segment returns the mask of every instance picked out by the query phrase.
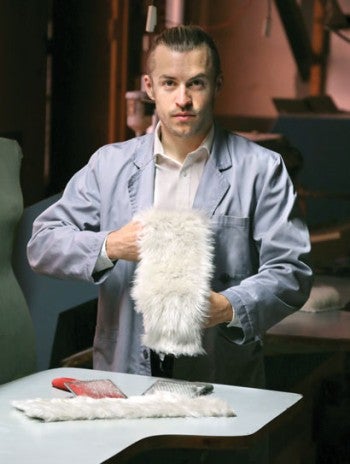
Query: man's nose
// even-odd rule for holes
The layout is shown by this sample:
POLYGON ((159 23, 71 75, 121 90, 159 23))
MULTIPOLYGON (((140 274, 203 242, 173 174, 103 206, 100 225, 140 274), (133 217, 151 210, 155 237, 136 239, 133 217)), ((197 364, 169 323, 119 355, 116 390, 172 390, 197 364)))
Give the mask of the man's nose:
POLYGON ((183 86, 179 86, 176 98, 176 104, 180 107, 187 107, 191 105, 192 104, 192 100, 190 91, 185 85, 183 86))

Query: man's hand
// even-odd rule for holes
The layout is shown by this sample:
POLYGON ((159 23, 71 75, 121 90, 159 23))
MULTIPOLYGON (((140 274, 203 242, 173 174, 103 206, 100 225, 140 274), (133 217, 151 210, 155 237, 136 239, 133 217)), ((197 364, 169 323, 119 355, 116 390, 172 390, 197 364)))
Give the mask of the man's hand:
POLYGON ((118 259, 122 259, 130 261, 139 261, 139 250, 138 237, 142 227, 140 223, 136 221, 132 221, 124 226, 120 229, 112 232, 107 236, 106 245, 106 251, 109 258, 113 261, 118 259))
POLYGON ((232 321, 233 315, 233 309, 230 302, 226 297, 221 294, 211 291, 209 299, 210 304, 209 313, 205 327, 207 328, 212 327, 221 323, 228 323, 232 321))

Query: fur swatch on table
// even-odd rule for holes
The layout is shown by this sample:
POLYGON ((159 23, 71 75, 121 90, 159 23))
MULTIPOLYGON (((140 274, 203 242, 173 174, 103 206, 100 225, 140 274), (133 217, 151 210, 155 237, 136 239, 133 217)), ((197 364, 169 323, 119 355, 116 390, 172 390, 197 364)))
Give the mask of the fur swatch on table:
POLYGON ((105 398, 97 399, 81 396, 70 398, 33 399, 12 401, 12 405, 23 412, 29 417, 42 420, 46 422, 80 420, 105 419, 126 419, 159 418, 190 417, 194 418, 205 417, 234 417, 235 413, 228 403, 219 398, 204 396, 194 397, 166 392, 160 392, 149 395, 139 396, 133 396, 126 399, 122 398, 105 398))
POLYGON ((143 343, 151 349, 159 353, 194 356, 205 352, 202 346, 202 331, 209 306, 210 282, 213 271, 213 245, 210 221, 203 213, 193 210, 182 210, 168 211, 152 209, 136 215, 135 219, 141 222, 143 226, 140 236, 140 260, 136 270, 134 284, 131 293, 136 305, 136 311, 143 313, 144 329, 143 343))
POLYGON ((309 298, 300 310, 304 312, 320 312, 338 310, 342 307, 340 295, 337 289, 331 286, 323 285, 312 287, 309 298))

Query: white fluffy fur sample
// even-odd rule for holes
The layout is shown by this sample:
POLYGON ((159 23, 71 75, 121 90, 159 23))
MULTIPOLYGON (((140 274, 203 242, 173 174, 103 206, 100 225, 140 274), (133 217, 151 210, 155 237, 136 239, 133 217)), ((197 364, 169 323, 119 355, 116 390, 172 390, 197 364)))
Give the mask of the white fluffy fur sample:
POLYGON ((161 392, 150 395, 128 397, 128 399, 110 398, 95 399, 82 396, 70 398, 37 399, 13 401, 12 405, 23 412, 29 417, 40 419, 47 422, 77 420, 106 419, 128 419, 151 418, 188 417, 232 417, 236 415, 229 404, 219 398, 203 396, 192 397, 165 392, 161 392))
POLYGON ((195 210, 183 211, 167 211, 152 209, 138 215, 134 218, 144 224, 140 237, 140 251, 141 259, 136 270, 135 279, 132 294, 136 304, 136 311, 143 313, 144 327, 145 333, 143 339, 145 345, 157 352, 176 355, 188 355, 192 356, 204 353, 202 345, 202 330, 208 310, 210 289, 210 281, 213 270, 213 251, 212 236, 209 219, 201 213, 195 210))
POLYGON ((311 290, 309 298, 301 309, 301 311, 308 312, 319 312, 326 311, 337 310, 341 308, 341 300, 340 295, 336 288, 329 286, 323 285, 321 286, 314 286, 311 290))

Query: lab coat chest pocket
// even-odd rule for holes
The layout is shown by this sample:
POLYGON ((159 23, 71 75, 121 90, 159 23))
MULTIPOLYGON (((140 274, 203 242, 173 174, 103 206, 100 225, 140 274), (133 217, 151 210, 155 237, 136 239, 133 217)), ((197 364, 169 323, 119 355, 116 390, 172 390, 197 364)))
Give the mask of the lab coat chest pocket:
POLYGON ((213 290, 219 291, 234 285, 239 284, 241 280, 252 274, 253 261, 250 236, 250 221, 248 217, 238 217, 223 215, 212 217, 212 226, 215 248, 214 264, 215 268, 213 283, 213 290))

